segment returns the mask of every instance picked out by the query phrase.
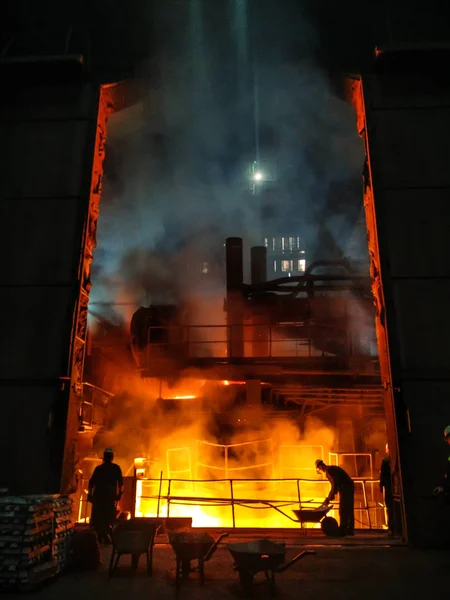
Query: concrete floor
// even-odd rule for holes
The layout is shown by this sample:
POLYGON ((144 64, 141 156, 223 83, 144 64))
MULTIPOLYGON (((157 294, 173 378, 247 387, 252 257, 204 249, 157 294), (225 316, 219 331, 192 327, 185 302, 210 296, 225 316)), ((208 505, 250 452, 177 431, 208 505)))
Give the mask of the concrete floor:
MULTIPOLYGON (((406 547, 397 542, 389 546, 387 537, 357 535, 349 541, 328 540, 319 537, 299 539, 292 536, 285 536, 289 548, 287 559, 295 555, 306 542, 308 548, 316 551, 316 555, 306 557, 277 578, 277 599, 317 600, 321 598, 354 600, 403 600, 407 598, 422 598, 429 594, 447 596, 450 582, 450 552, 420 551, 406 547)), ((106 597, 110 600, 171 599, 175 598, 174 571, 175 562, 173 551, 164 537, 160 535, 154 550, 154 571, 152 579, 146 576, 143 559, 137 572, 132 573, 129 568, 129 557, 123 557, 114 579, 108 580, 107 569, 111 548, 102 547, 102 565, 99 571, 92 573, 66 574, 32 596, 44 600, 75 600, 106 597)), ((205 586, 201 587, 195 573, 182 586, 179 597, 194 600, 244 599, 239 584, 237 575, 232 569, 232 558, 224 545, 218 549, 205 568, 205 586)), ((270 598, 268 587, 264 585, 255 589, 254 598, 270 598)), ((2 599, 17 598, 17 594, 2 594, 2 599)), ((271 539, 280 539, 280 535, 271 535, 271 539)), ((238 541, 235 535, 227 541, 238 541)), ((240 535, 240 542, 246 537, 240 535)))

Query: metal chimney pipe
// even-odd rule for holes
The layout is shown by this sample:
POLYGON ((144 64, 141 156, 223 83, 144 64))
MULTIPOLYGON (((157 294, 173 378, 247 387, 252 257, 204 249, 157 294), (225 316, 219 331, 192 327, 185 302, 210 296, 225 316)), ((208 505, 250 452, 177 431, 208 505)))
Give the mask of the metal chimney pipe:
POLYGON ((264 246, 256 246, 251 248, 251 282, 253 285, 266 282, 267 280, 267 248, 264 246))
MULTIPOLYGON (((270 345, 269 341, 270 335, 270 318, 267 305, 258 306, 257 304, 252 306, 252 328, 251 326, 252 353, 254 358, 266 358, 270 356, 270 345)), ((254 285, 267 282, 267 250, 265 246, 257 246, 251 248, 251 283, 254 285)))
POLYGON ((244 354, 244 305, 242 293, 243 285, 243 242, 242 238, 233 238, 226 238, 226 276, 227 298, 226 306, 227 314, 227 331, 228 353, 228 358, 242 358, 244 354))
POLYGON ((241 290, 243 285, 243 238, 231 237, 226 239, 226 276, 227 290, 241 290))

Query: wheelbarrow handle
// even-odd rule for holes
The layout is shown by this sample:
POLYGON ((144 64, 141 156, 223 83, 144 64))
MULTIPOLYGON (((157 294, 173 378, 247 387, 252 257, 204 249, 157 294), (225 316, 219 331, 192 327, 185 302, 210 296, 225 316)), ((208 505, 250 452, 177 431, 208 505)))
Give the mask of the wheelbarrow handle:
POLYGON ((229 535, 228 533, 222 533, 217 539, 211 547, 205 556, 203 560, 206 562, 211 558, 222 539, 223 539, 229 535))
POLYGON ((291 560, 287 563, 282 565, 276 569, 277 574, 278 573, 282 573, 305 556, 308 555, 315 555, 316 553, 315 551, 305 550, 298 554, 291 560))

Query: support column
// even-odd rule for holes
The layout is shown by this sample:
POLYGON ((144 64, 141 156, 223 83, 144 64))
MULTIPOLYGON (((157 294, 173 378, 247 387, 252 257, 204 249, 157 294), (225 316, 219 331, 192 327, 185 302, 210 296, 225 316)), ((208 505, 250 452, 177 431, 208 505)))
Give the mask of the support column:
POLYGON ((424 547, 449 547, 450 510, 438 501, 432 501, 432 489, 442 482, 449 451, 443 440, 443 428, 449 424, 450 366, 448 359, 448 340, 450 336, 450 267, 447 248, 450 228, 450 137, 450 84, 446 74, 450 51, 431 49, 390 52, 379 54, 373 71, 363 76, 361 84, 356 85, 355 104, 359 108, 358 123, 366 141, 365 202, 374 297, 377 309, 377 332, 394 481, 394 489, 397 499, 404 498, 405 532, 411 542, 424 547))

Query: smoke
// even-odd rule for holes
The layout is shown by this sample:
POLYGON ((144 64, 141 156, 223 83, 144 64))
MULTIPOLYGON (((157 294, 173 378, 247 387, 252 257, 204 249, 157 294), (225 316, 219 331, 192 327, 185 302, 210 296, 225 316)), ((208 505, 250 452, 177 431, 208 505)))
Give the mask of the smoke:
POLYGON ((109 118, 105 180, 92 278, 91 311, 109 316, 101 303, 122 303, 117 308, 123 320, 130 318, 126 307, 152 303, 184 302, 197 294, 207 270, 210 292, 220 297, 223 284, 223 242, 228 235, 241 235, 250 243, 261 242, 263 233, 299 235, 305 239, 308 259, 323 258, 322 232, 328 231, 340 248, 351 231, 353 193, 335 210, 330 202, 337 187, 345 191, 360 173, 363 159, 361 141, 356 134, 353 109, 334 95, 328 82, 311 55, 315 34, 300 15, 295 14, 295 27, 285 18, 276 26, 274 13, 258 9, 251 30, 243 12, 234 12, 232 18, 205 3, 178 3, 176 11, 160 8, 155 12, 156 51, 150 63, 141 69, 146 92, 139 103, 109 118), (249 167, 257 159, 265 177, 259 195, 250 194, 249 167), (292 45, 294 38, 304 40, 293 59, 292 45))

